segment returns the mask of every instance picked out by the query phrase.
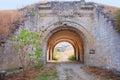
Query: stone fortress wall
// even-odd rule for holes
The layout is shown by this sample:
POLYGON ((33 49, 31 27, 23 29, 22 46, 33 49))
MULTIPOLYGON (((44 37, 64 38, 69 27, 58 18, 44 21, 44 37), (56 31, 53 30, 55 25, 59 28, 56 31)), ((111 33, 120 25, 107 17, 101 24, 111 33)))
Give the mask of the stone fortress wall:
MULTIPOLYGON (((84 63, 84 64, 92 66, 96 66, 105 68, 114 69, 120 71, 120 33, 119 33, 113 29, 113 20, 108 17, 108 13, 105 13, 99 5, 94 3, 88 2, 84 2, 84 0, 80 0, 82 1, 64 2, 55 2, 57 1, 42 3, 38 3, 34 5, 33 6, 31 10, 24 9, 25 14, 24 20, 15 34, 19 34, 19 33, 23 27, 24 28, 34 32, 34 31, 41 30, 41 33, 40 33, 42 41, 40 49, 42 50, 43 55, 42 59, 46 64, 47 58, 46 59, 47 53, 47 49, 50 37, 58 30, 56 29, 61 29, 61 25, 63 29, 64 28, 63 26, 69 30, 70 26, 72 28, 70 29, 78 33, 83 41, 84 63), (37 14, 33 17, 34 16, 30 16, 31 11, 33 11, 37 14)), ((9 40, 1 47, 0 48, 0 68, 11 68, 15 67, 19 65, 16 55, 15 56, 16 51, 11 49, 11 43, 9 40)))

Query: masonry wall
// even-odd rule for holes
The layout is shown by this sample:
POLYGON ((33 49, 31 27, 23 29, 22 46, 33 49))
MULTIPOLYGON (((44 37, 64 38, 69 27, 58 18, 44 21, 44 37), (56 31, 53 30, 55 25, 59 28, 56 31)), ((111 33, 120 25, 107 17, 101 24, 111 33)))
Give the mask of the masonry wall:
POLYGON ((7 41, 7 43, 1 46, 0 47, 0 69, 11 69, 15 68, 20 67, 21 64, 20 64, 18 59, 17 52, 12 46, 12 45, 10 41, 7 41))
MULTIPOLYGON (((120 33, 119 33, 113 29, 113 25, 111 21, 102 14, 102 11, 98 11, 97 8, 99 7, 96 7, 92 4, 88 5, 84 5, 83 3, 78 2, 78 4, 74 2, 75 6, 73 7, 77 8, 77 13, 73 14, 71 10, 72 7, 69 8, 70 4, 73 4, 68 2, 66 3, 62 3, 60 4, 64 6, 60 6, 63 7, 67 4, 68 6, 64 9, 70 9, 68 10, 61 10, 61 12, 63 11, 62 17, 58 16, 59 12, 53 9, 57 8, 56 6, 59 6, 58 2, 56 5, 51 7, 56 7, 52 9, 48 9, 49 4, 53 4, 54 3, 50 3, 47 5, 46 4, 43 6, 47 6, 47 11, 43 9, 42 12, 39 8, 39 6, 36 6, 33 8, 37 14, 36 16, 32 17, 29 15, 28 14, 24 21, 24 25, 19 26, 19 28, 16 32, 15 35, 18 35, 20 32, 22 28, 24 28, 34 32, 38 30, 41 30, 41 38, 42 42, 40 48, 42 50, 43 54, 42 60, 45 62, 46 62, 47 42, 50 36, 48 36, 53 34, 51 31, 56 28, 60 26, 59 24, 55 24, 56 22, 63 21, 63 23, 71 26, 77 29, 79 34, 82 36, 84 44, 84 64, 92 66, 96 66, 106 68, 119 70, 120 72, 120 33), (90 54, 90 50, 93 49, 95 50, 95 54, 90 54), (82 5, 84 9, 79 9, 82 7, 79 5, 82 5), (56 11, 57 13, 55 14, 54 12, 56 11), (67 14, 67 18, 66 16, 67 14), (87 8, 89 9, 86 9, 87 8)), ((16 56, 16 51, 13 49, 11 49, 11 44, 8 39, 8 41, 5 45, 0 47, 0 68, 14 68, 18 66, 19 66, 18 59, 16 56)))
POLYGON ((97 54, 93 55, 92 56, 93 59, 91 60, 94 60, 92 65, 104 67, 110 69, 116 69, 120 71, 120 33, 119 33, 114 29, 113 24, 111 20, 101 13, 102 11, 97 12, 97 10, 95 14, 95 19, 94 24, 93 33, 95 37, 96 42, 95 51, 96 49, 96 53, 97 54))

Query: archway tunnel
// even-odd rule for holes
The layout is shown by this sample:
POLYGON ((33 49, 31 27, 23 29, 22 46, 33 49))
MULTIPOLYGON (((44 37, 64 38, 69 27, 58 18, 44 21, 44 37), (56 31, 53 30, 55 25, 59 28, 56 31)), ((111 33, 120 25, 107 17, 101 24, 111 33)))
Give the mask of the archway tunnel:
POLYGON ((53 30, 53 34, 51 35, 48 41, 47 52, 47 61, 53 60, 54 56, 54 49, 57 44, 61 42, 66 42, 70 43, 73 47, 74 49, 74 53, 75 59, 76 61, 80 61, 82 64, 84 61, 84 48, 83 44, 84 46, 82 38, 79 33, 75 31, 75 29, 68 27, 70 28, 66 27, 61 27, 53 30))
POLYGON ((74 49, 75 49, 71 43, 67 42, 63 41, 65 42, 59 42, 59 43, 55 45, 54 50, 53 56, 54 56, 53 60, 55 60, 52 62, 57 62, 55 61, 60 62, 69 62, 73 61, 71 62, 75 61, 75 56, 74 49))

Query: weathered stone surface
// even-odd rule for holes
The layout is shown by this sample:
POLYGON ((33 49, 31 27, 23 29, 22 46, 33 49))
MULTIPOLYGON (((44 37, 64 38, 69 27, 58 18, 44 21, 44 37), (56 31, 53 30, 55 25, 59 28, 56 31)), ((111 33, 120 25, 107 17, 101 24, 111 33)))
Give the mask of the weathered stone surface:
MULTIPOLYGON (((52 36, 59 31, 65 30, 72 31, 78 34, 80 39, 82 39, 82 40, 79 44, 82 42, 83 46, 82 52, 83 56, 78 55, 82 53, 78 50, 76 51, 79 51, 77 56, 80 56, 80 59, 84 59, 84 64, 88 65, 101 67, 119 70, 120 72, 120 33, 116 32, 113 28, 113 26, 112 22, 104 13, 101 8, 97 5, 93 3, 86 3, 83 1, 74 1, 72 2, 53 2, 43 3, 39 3, 33 6, 33 7, 31 10, 36 12, 36 15, 31 17, 29 9, 28 12, 26 9, 26 13, 27 13, 24 21, 24 25, 19 26, 19 28, 16 32, 15 34, 19 34, 22 28, 29 29, 27 30, 34 31, 41 30, 41 34, 40 32, 42 42, 40 48, 42 51, 43 55, 42 59, 46 64, 47 58, 47 50, 52 48, 48 48, 53 46, 48 45, 49 42, 51 37, 52 36), (89 54, 91 50, 94 50, 95 53, 93 54, 89 54)), ((10 49, 10 44, 6 42, 5 47, 0 47, 0 56, 2 56, 2 58, 0 58, 0 62, 1 66, 0 67, 1 68, 7 68, 10 67, 6 65, 13 65, 11 64, 17 65, 16 59, 14 55, 15 55, 15 51, 10 49), (1 67, 4 65, 6 67, 1 67)), ((54 41, 51 41, 51 44, 54 43, 54 41)), ((63 33, 65 34, 61 34, 61 36, 67 34, 63 33)), ((75 46, 74 44, 75 48, 78 48, 75 46)), ((11 66, 14 67, 16 66, 11 66)))

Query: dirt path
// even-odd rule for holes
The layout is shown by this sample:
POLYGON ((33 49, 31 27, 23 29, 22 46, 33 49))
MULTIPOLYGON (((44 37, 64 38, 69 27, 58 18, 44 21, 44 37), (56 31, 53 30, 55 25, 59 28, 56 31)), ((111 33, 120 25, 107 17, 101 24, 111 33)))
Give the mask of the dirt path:
POLYGON ((78 63, 62 63, 58 64, 55 64, 55 65, 57 69, 57 71, 59 75, 59 80, 96 80, 94 79, 93 78, 93 77, 84 72, 81 67, 84 66, 82 64, 78 63))

